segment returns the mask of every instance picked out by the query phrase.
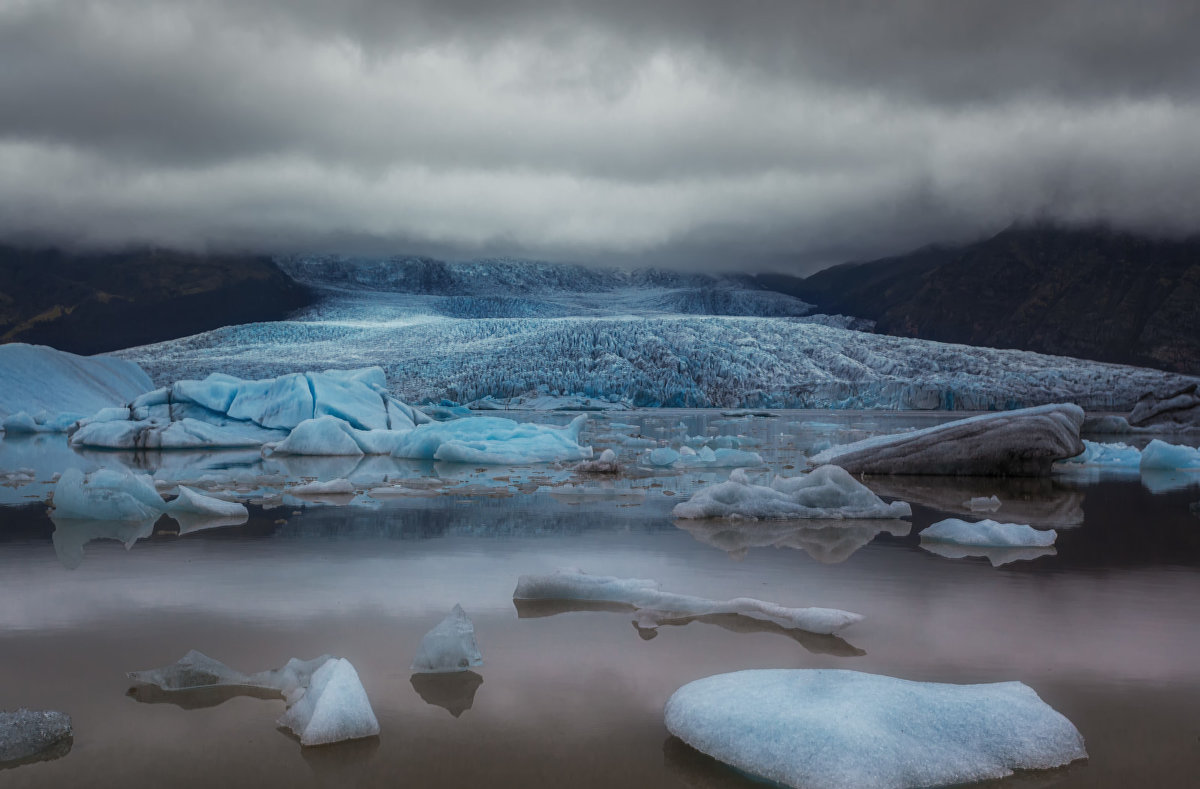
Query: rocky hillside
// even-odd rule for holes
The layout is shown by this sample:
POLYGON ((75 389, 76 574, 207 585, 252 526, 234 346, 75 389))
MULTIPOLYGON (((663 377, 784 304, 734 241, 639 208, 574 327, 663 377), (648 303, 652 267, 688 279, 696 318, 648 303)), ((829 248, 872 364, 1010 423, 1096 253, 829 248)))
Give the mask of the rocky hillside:
POLYGON ((1200 239, 1160 240, 1095 228, 1076 229, 1042 226, 1013 227, 987 240, 956 248, 932 247, 881 260, 835 266, 802 280, 784 277, 760 278, 763 284, 816 304, 819 310, 875 320, 878 333, 1001 348, 1011 348, 1104 361, 1139 365, 1192 374, 1200 373, 1200 239))
POLYGON ((246 255, 200 255, 152 250, 104 254, 74 254, 51 250, 29 250, 0 246, 0 342, 23 342, 48 345, 75 353, 92 354, 181 337, 228 325, 256 321, 277 320, 310 302, 309 291, 279 270, 269 258, 246 255))

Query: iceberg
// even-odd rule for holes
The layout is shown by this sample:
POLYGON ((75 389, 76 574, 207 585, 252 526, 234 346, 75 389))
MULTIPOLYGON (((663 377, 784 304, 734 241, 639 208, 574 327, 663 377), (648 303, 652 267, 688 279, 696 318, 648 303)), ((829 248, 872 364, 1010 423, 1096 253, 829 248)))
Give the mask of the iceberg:
POLYGON ((342 478, 322 482, 314 481, 290 487, 287 492, 293 495, 304 496, 350 495, 355 493, 355 486, 350 480, 342 478))
POLYGON ((411 668, 415 673, 438 673, 463 672, 483 664, 482 656, 476 642, 473 624, 461 606, 456 604, 450 613, 434 628, 423 636, 411 668))
POLYGON ((1200 383, 1191 383, 1181 388, 1174 388, 1159 392, 1151 391, 1144 394, 1137 401, 1126 419, 1128 425, 1136 429, 1173 432, 1200 429, 1200 383))
POLYGON ((1053 545, 1057 537, 1056 530, 1038 530, 1024 524, 1000 523, 990 519, 973 523, 951 518, 936 523, 919 533, 922 541, 949 543, 957 545, 1000 548, 1013 548, 1046 547, 1053 545))
POLYGON ((972 512, 994 512, 1002 507, 1002 503, 998 496, 992 495, 988 497, 974 497, 964 502, 964 506, 972 512))
POLYGON ((302 746, 313 746, 379 735, 380 727, 358 675, 351 663, 344 659, 332 658, 317 669, 306 686, 297 687, 284 695, 289 708, 277 723, 298 735, 302 746))
POLYGON ((708 677, 684 685, 669 698, 664 713, 667 730, 701 752, 752 775, 798 789, 902 789, 967 783, 1007 776, 1015 770, 1049 769, 1087 757, 1082 736, 1071 722, 1040 699, 1032 689, 1020 682, 965 685, 919 682, 844 670, 779 669, 742 671, 708 677))
POLYGON ((677 451, 668 447, 661 447, 653 450, 648 453, 647 459, 650 465, 662 467, 669 466, 675 463, 680 457, 680 453, 677 451))
POLYGON ((71 416, 94 413, 102 408, 123 405, 154 387, 152 381, 139 365, 134 362, 109 356, 80 356, 48 347, 16 343, 0 344, 0 419, 23 412, 32 416, 33 425, 69 427, 74 421, 71 416))
POLYGON ((225 519, 239 519, 243 523, 248 517, 248 510, 244 505, 237 502, 232 502, 206 495, 180 484, 178 497, 168 504, 168 511, 173 515, 185 515, 208 516, 217 519, 222 519, 222 525, 229 525, 225 519))
POLYGON ((167 505, 157 491, 150 476, 117 469, 102 469, 87 475, 75 467, 65 470, 54 487, 52 503, 57 518, 138 522, 155 519, 167 509, 167 505))
POLYGON ((1155 438, 1141 453, 1139 468, 1143 471, 1200 471, 1200 449, 1188 446, 1174 445, 1155 438))
POLYGON ((835 464, 855 474, 921 474, 955 476, 1049 476, 1052 463, 1079 455, 1085 448, 1079 435, 1085 412, 1074 404, 1057 404, 975 416, 924 429, 870 438, 825 450, 810 459, 812 465, 835 464))
POLYGON ((784 628, 795 628, 818 634, 830 635, 862 620, 862 615, 837 609, 817 608, 791 608, 751 598, 735 598, 724 602, 660 591, 658 582, 644 579, 625 579, 608 576, 593 576, 574 568, 564 568, 548 575, 521 575, 513 596, 515 600, 569 600, 619 604, 634 608, 640 620, 651 623, 655 620, 722 614, 736 614, 772 622, 784 628))
POLYGON ((32 416, 27 411, 19 411, 0 420, 0 428, 8 435, 67 432, 85 415, 72 412, 53 414, 43 410, 32 416))
POLYGON ((685 519, 716 518, 772 519, 803 518, 835 519, 898 518, 911 516, 911 508, 904 502, 885 503, 865 486, 840 467, 831 465, 817 468, 806 474, 790 478, 776 477, 769 487, 750 483, 744 469, 735 469, 728 481, 701 488, 690 499, 674 506, 673 517, 685 519))
POLYGON ((136 682, 154 686, 165 691, 181 691, 221 686, 230 687, 254 687, 279 690, 278 686, 254 681, 250 676, 236 670, 196 650, 191 650, 175 663, 159 668, 129 672, 127 676, 136 682))
POLYGON ((0 711, 0 769, 38 761, 42 761, 61 757, 70 750, 73 731, 71 718, 64 713, 56 711, 30 710, 22 708, 15 711, 0 711))
MULTIPOLYGON (((318 426, 308 426, 296 440, 297 453, 302 453, 307 439, 329 439, 342 422, 351 430, 373 434, 407 431, 431 418, 390 396, 382 369, 375 367, 355 370, 296 373, 252 381, 214 372, 203 380, 183 380, 136 397, 126 409, 105 409, 82 421, 70 440, 74 446, 110 449, 175 449, 255 447, 284 440, 301 424, 317 420, 318 426)), ((317 454, 343 454, 339 451, 317 454)), ((375 441, 387 440, 376 435, 375 441)))
POLYGON ((489 465, 516 465, 583 460, 592 458, 592 448, 580 446, 577 439, 587 420, 586 415, 580 415, 564 428, 530 423, 521 423, 500 417, 476 417, 448 422, 424 424, 403 434, 392 454, 394 457, 489 465))

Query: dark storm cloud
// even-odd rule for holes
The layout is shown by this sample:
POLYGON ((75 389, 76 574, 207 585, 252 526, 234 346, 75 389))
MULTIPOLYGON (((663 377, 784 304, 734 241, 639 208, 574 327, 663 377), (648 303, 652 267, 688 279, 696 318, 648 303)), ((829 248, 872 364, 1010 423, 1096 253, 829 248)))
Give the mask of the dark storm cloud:
POLYGON ((1195 232, 1199 214, 1200 154, 1193 140, 1200 121, 1200 7, 1190 3, 1061 2, 815 3, 781 2, 414 2, 283 0, 136 3, 0 0, 0 234, 103 245, 139 243, 296 251, 421 252, 451 256, 494 254, 724 268, 752 265, 786 269, 892 252, 932 241, 963 240, 1025 218, 1100 221, 1157 233, 1195 232))

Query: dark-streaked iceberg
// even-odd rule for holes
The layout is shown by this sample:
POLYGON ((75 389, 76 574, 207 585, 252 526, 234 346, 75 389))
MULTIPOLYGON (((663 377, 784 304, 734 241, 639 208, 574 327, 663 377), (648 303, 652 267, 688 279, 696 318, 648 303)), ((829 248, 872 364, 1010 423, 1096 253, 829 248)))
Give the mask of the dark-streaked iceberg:
POLYGON ((825 450, 810 459, 812 465, 835 464, 855 474, 899 474, 965 476, 1045 476, 1050 474, 1052 463, 1079 455, 1085 448, 1079 435, 1085 413, 1077 405, 1055 404, 1011 411, 985 414, 919 430, 875 437, 825 450))

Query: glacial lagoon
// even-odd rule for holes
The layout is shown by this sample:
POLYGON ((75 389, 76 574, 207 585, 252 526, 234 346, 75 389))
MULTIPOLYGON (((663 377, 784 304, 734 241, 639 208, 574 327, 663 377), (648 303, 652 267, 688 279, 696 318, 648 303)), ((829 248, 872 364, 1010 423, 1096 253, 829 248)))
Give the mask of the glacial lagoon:
MULTIPOLYGON (((581 442, 617 451, 628 472, 617 477, 573 475, 568 466, 482 467, 373 458, 294 458, 263 461, 256 452, 134 454, 72 451, 60 435, 16 437, 0 442, 0 538, 0 709, 58 709, 72 715, 74 740, 50 758, 0 771, 0 786, 367 787, 399 786, 749 787, 762 785, 692 750, 666 732, 662 705, 679 686, 711 674, 757 668, 842 668, 925 681, 967 683, 1020 680, 1074 723, 1086 740, 1089 759, 1061 770, 1021 774, 990 785, 1064 787, 1189 786, 1200 768, 1200 520, 1188 508, 1200 498, 1200 473, 1140 474, 1135 470, 1072 469, 1049 479, 866 477, 866 484, 885 499, 912 503, 912 519, 900 521, 675 522, 670 509, 701 486, 728 478, 731 469, 663 469, 638 463, 647 443, 684 436, 737 435, 766 461, 750 477, 799 473, 806 450, 958 418, 953 413, 777 412, 769 418, 662 409, 593 416, 581 442), (131 685, 126 672, 169 664, 193 648, 249 672, 328 652, 352 661, 381 724, 379 737, 308 749, 274 723, 285 709, 281 700, 219 691, 168 693, 131 685), (818 636, 728 614, 638 627, 629 608, 597 604, 512 601, 518 576, 561 568, 660 581, 665 590, 717 599, 747 596, 789 605, 841 608, 866 617, 837 636, 818 636), (53 522, 42 504, 54 473, 109 465, 227 488, 250 502, 250 520, 235 526, 167 519, 147 524, 53 522), (921 544, 919 531, 949 517, 1019 522, 1059 531, 1053 550, 974 553, 921 544), (471 616, 485 664, 461 675, 414 675, 409 669, 421 638, 458 602, 471 616), (277 495, 286 484, 338 478, 354 481, 356 493, 321 496, 277 495), (971 513, 969 499, 996 495, 998 511, 971 513)), ((570 414, 522 416, 564 425, 570 414)))

